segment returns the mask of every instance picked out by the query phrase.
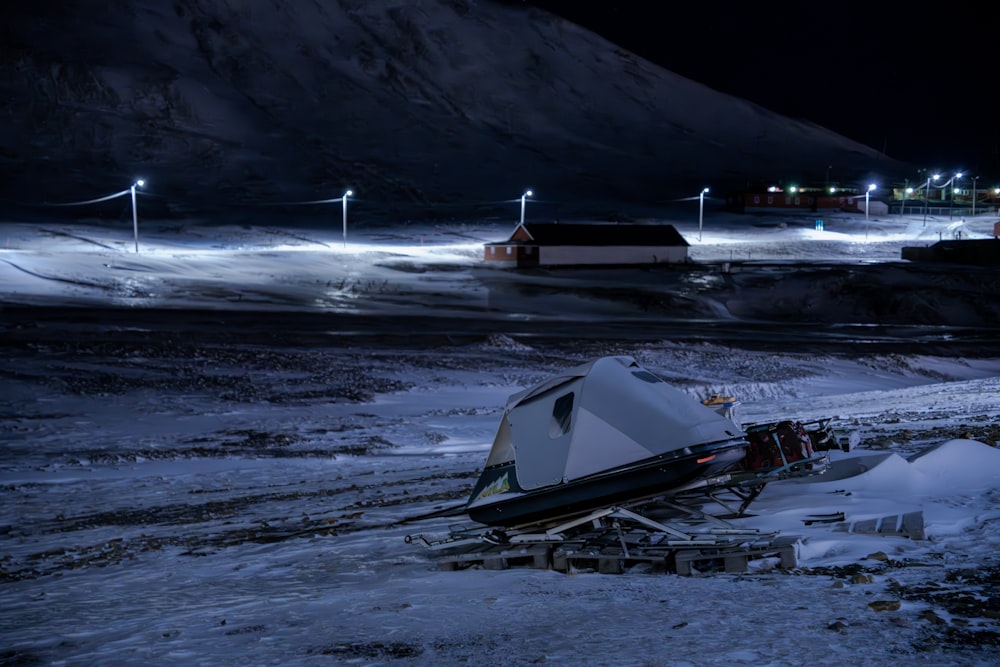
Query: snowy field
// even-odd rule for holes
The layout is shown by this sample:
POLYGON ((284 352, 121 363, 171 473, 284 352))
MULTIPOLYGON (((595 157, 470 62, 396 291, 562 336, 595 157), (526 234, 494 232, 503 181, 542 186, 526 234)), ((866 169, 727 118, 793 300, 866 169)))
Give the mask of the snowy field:
POLYGON ((0 344, 4 350, 0 409, 0 665, 694 665, 997 665, 1000 661, 1000 342, 996 334, 997 270, 917 271, 899 266, 900 247, 990 235, 996 216, 960 220, 832 215, 821 232, 809 220, 706 215, 701 242, 691 216, 673 221, 690 243, 690 257, 712 269, 509 271, 482 267, 482 242, 505 239, 512 224, 470 223, 351 229, 345 245, 338 224, 327 230, 141 222, 138 254, 129 223, 11 223, 0 226, 0 344), (427 548, 405 542, 407 534, 442 535, 455 519, 402 520, 464 502, 481 470, 508 395, 561 370, 605 354, 627 354, 692 396, 737 395, 744 422, 830 417, 851 452, 832 451, 833 466, 825 477, 769 484, 737 525, 799 537, 794 569, 760 558, 744 573, 686 577, 636 568, 619 575, 526 569, 442 571, 427 548), (921 511, 924 540, 852 531, 867 520, 921 511), (805 524, 808 515, 844 512, 844 522, 805 524))

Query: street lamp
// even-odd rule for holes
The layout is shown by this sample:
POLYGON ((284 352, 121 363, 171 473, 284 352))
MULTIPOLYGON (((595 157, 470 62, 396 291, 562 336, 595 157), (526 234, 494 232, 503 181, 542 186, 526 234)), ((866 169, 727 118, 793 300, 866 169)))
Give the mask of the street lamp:
POLYGON ((912 188, 909 188, 909 183, 908 179, 904 179, 904 187, 902 193, 902 199, 900 208, 900 212, 901 218, 905 213, 905 207, 908 193, 912 192, 912 188))
POLYGON ((951 219, 953 214, 954 198, 955 190, 957 189, 954 185, 955 180, 960 178, 964 175, 962 172, 958 172, 950 179, 948 184, 951 190, 950 194, 949 215, 949 219, 951 219))
POLYGON ((343 225, 343 243, 346 248, 347 232, 347 200, 349 196, 353 195, 353 191, 349 189, 345 191, 342 197, 343 225))
POLYGON ((699 194, 699 235, 698 239, 700 243, 702 240, 702 230, 703 219, 704 199, 705 195, 709 192, 709 187, 704 187, 699 194))
POLYGON ((527 190, 521 197, 521 204, 520 225, 523 225, 524 221, 525 211, 525 206, 526 198, 532 196, 533 194, 532 190, 527 190))
POLYGON ((976 198, 977 196, 976 187, 979 176, 974 176, 976 177, 972 177, 972 205, 971 214, 974 218, 976 214, 976 198))
POLYGON ((139 253, 138 242, 137 206, 136 201, 136 187, 140 187, 144 186, 144 179, 137 179, 130 187, 131 200, 133 216, 134 237, 135 245, 135 252, 139 253))
POLYGON ((865 212, 866 232, 865 236, 866 240, 868 239, 869 221, 869 208, 870 194, 877 186, 873 183, 868 185, 868 187, 865 193, 865 212))
POLYGON ((927 179, 925 186, 925 200, 923 222, 923 226, 926 226, 927 212, 928 203, 929 195, 929 189, 931 180, 936 180, 941 177, 939 174, 934 174, 927 179))

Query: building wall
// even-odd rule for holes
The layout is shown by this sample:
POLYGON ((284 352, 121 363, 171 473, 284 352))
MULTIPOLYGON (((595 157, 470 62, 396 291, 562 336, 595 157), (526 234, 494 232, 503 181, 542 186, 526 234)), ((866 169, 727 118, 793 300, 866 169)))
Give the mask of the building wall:
POLYGON ((605 246, 601 247, 579 246, 546 246, 539 248, 539 264, 545 266, 570 265, 630 264, 674 263, 686 261, 687 257, 686 247, 668 246, 605 246))
MULTIPOLYGON (((728 198, 727 203, 732 208, 749 212, 755 211, 796 209, 808 211, 818 207, 835 207, 839 205, 826 201, 819 201, 813 196, 806 194, 772 193, 745 193, 728 198)), ((819 200, 835 199, 834 198, 820 197, 819 200)))
POLYGON ((494 265, 528 267, 533 266, 639 264, 672 263, 685 262, 688 257, 687 248, 683 246, 536 246, 512 244, 484 246, 484 260, 494 265))
MULTIPOLYGON (((776 193, 752 193, 733 195, 727 199, 727 206, 732 210, 747 212, 769 212, 795 210, 800 211, 844 210, 864 212, 865 197, 856 195, 823 195, 776 193)), ((874 199, 869 199, 869 214, 887 214, 887 206, 874 199)))
POLYGON ((526 266, 537 265, 539 254, 537 246, 507 245, 497 245, 495 246, 485 246, 484 251, 484 260, 488 262, 498 263, 506 265, 515 265, 526 266))

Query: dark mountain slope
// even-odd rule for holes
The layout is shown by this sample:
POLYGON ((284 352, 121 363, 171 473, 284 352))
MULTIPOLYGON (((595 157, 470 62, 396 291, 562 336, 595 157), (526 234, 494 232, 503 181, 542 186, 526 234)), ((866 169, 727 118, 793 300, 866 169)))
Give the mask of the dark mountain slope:
POLYGON ((873 150, 814 125, 782 117, 659 68, 558 17, 528 6, 479 0, 247 2, 200 0, 86 0, 79 2, 41 2, 4 9, 0 75, 0 197, 8 204, 84 200, 126 188, 137 176, 147 178, 157 213, 261 211, 257 204, 336 197, 352 187, 371 216, 468 216, 481 204, 515 198, 531 186, 541 199, 559 202, 561 214, 655 204, 711 185, 716 192, 757 180, 821 178, 830 163, 860 179, 873 170, 885 173, 900 167, 873 150))

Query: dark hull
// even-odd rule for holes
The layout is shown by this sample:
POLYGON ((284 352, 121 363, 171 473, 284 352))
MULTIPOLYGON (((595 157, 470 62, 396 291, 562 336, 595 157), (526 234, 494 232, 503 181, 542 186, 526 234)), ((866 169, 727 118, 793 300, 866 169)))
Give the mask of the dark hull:
POLYGON ((517 488, 514 463, 502 464, 484 472, 477 489, 507 474, 512 491, 519 494, 513 497, 468 508, 469 517, 478 523, 509 527, 574 516, 612 505, 668 494, 672 490, 699 479, 715 476, 734 468, 743 460, 747 443, 743 440, 701 446, 680 456, 675 454, 660 456, 625 467, 569 483, 559 484, 530 491, 524 491, 517 488))

